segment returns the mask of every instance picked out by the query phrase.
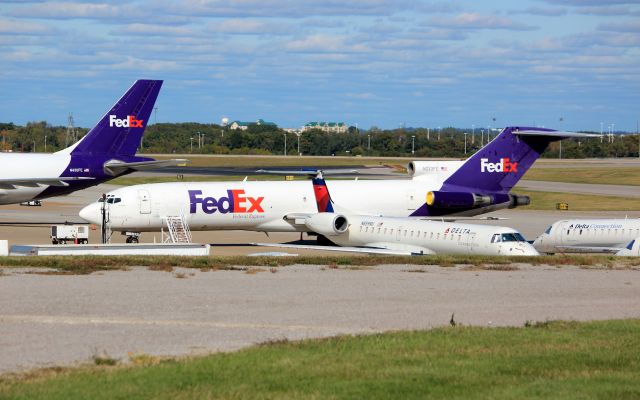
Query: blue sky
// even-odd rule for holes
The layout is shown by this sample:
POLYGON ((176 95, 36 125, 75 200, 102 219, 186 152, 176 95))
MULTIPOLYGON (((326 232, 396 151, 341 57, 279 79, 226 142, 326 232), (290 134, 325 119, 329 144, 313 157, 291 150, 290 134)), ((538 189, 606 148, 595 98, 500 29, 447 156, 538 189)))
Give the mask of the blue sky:
POLYGON ((56 2, 0 1, 0 121, 22 123, 44 119, 55 125, 65 125, 68 112, 73 112, 77 125, 90 127, 137 77, 166 80, 158 100, 157 122, 219 122, 223 116, 241 120, 266 119, 287 128, 318 120, 342 121, 362 127, 395 128, 401 124, 423 127, 533 125, 576 130, 596 130, 614 123, 617 130, 635 131, 640 114, 640 0, 542 0, 500 1, 332 0, 221 0, 67 1, 56 2))

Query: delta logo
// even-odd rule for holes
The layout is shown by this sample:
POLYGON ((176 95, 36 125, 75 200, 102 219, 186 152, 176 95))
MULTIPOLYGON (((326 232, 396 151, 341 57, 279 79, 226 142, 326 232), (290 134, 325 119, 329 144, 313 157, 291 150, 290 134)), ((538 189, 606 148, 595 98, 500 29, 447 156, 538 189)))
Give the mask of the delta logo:
POLYGON ((211 214, 218 212, 222 214, 233 213, 265 213, 261 203, 265 197, 255 197, 245 196, 245 191, 240 189, 234 189, 232 190, 227 190, 227 196, 223 196, 218 198, 212 197, 202 197, 202 190, 189 190, 190 206, 190 214, 196 214, 199 204, 204 214, 211 214))
POLYGON ((124 119, 120 119, 115 115, 109 115, 109 127, 130 128, 142 128, 144 120, 137 119, 135 116, 131 115, 128 116, 124 119))
POLYGON ((489 162, 488 158, 481 158, 481 172, 488 172, 517 173, 517 162, 513 162, 508 158, 501 158, 498 162, 494 163, 489 162))

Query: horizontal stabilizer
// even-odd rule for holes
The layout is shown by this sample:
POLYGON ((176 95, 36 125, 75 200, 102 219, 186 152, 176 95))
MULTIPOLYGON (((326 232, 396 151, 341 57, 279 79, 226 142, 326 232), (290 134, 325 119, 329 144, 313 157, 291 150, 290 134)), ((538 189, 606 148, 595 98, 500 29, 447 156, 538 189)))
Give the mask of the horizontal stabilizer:
POLYGON ((33 187, 52 186, 65 187, 70 185, 66 182, 73 181, 86 180, 95 179, 92 177, 50 177, 48 178, 33 178, 11 179, 0 179, 0 189, 14 189, 18 186, 25 187, 33 187))
POLYGON ((561 131, 551 131, 529 130, 513 130, 512 134, 520 136, 543 136, 547 137, 568 138, 585 138, 600 137, 600 134, 592 134, 575 132, 561 131))
POLYGON ((117 176, 131 169, 140 171, 167 167, 180 166, 184 165, 189 161, 186 159, 172 159, 170 160, 157 160, 151 161, 129 162, 124 162, 117 160, 113 160, 107 161, 104 165, 105 172, 111 175, 117 176))
POLYGON ((477 221, 495 221, 508 220, 511 218, 499 217, 486 217, 488 216, 483 217, 479 216, 475 217, 459 216, 435 216, 433 217, 423 217, 419 218, 420 220, 433 221, 447 222, 464 221, 476 220, 477 221))
POLYGON ((345 247, 331 246, 309 245, 283 244, 274 243, 251 243, 252 245, 264 247, 277 247, 282 248, 305 249, 328 251, 343 252, 390 255, 416 255, 409 251, 395 250, 364 247, 345 247))

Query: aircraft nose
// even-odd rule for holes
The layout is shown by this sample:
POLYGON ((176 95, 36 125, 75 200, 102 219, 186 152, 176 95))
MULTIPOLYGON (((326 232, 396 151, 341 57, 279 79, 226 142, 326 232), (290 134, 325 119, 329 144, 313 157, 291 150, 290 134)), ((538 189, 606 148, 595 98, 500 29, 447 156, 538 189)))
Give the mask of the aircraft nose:
POLYGON ((79 216, 90 223, 99 225, 103 222, 101 220, 100 207, 98 203, 91 203, 83 208, 79 213, 79 216))

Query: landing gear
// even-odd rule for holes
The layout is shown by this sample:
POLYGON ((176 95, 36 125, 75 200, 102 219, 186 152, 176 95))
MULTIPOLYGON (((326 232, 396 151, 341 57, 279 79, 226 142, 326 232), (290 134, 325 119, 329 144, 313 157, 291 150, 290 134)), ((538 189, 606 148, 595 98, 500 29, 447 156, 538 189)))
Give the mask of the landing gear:
POLYGON ((140 232, 124 232, 123 234, 127 235, 126 242, 127 243, 139 243, 140 232))

